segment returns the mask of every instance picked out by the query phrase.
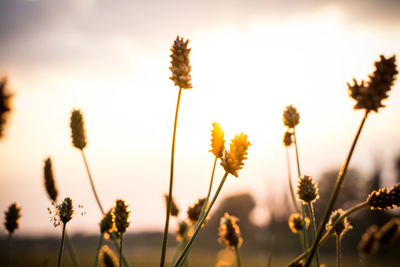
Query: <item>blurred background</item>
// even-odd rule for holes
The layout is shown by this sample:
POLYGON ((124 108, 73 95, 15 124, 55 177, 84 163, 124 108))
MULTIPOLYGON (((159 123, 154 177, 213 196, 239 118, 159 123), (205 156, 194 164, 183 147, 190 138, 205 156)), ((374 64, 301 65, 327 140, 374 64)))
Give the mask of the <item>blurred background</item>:
MULTIPOLYGON (((210 221, 196 246, 211 244, 214 252, 221 247, 216 240, 218 221, 225 210, 239 217, 244 239, 243 250, 260 254, 250 258, 265 261, 270 247, 289 258, 300 252, 299 243, 286 225, 291 209, 288 197, 286 160, 282 139, 285 129, 282 123, 282 112, 286 105, 294 104, 300 112, 301 122, 296 129, 303 172, 319 182, 321 198, 316 204, 316 214, 320 217, 341 164, 344 160, 364 112, 353 110, 354 102, 348 95, 346 82, 367 79, 380 55, 400 55, 400 2, 395 0, 319 1, 315 0, 257 1, 228 0, 208 1, 127 1, 84 0, 56 1, 28 0, 1 0, 0 5, 0 74, 7 77, 13 105, 0 144, 0 207, 3 212, 15 200, 22 208, 23 217, 15 237, 28 248, 44 244, 43 240, 57 244, 61 229, 52 227, 47 209, 51 205, 43 186, 44 158, 51 157, 61 199, 68 195, 78 204, 83 205, 86 216, 76 216, 68 226, 70 234, 81 244, 96 243, 100 213, 92 193, 80 152, 71 145, 69 122, 71 111, 77 107, 84 115, 88 144, 85 151, 104 209, 111 208, 118 197, 130 204, 132 221, 127 242, 134 256, 144 247, 154 247, 158 254, 165 217, 164 193, 168 192, 171 137, 178 88, 169 80, 170 48, 177 35, 190 39, 193 89, 183 91, 178 122, 175 168, 174 196, 184 219, 187 207, 206 194, 214 157, 209 151, 212 122, 221 122, 227 142, 237 133, 244 132, 252 144, 247 161, 238 178, 229 177, 210 221)), ((382 110, 369 116, 353 156, 349 175, 337 206, 346 208, 364 199, 372 189, 400 182, 400 83, 396 82, 382 110)), ((354 228, 346 237, 346 251, 352 255, 363 231, 372 223, 381 225, 397 214, 363 212, 351 219, 354 228)), ((5 251, 5 231, 0 231, 1 249, 5 251)), ((215 174, 217 183, 224 173, 219 165, 215 174)), ((171 235, 177 223, 171 220, 171 235)), ((36 265, 46 264, 39 258, 36 265)))

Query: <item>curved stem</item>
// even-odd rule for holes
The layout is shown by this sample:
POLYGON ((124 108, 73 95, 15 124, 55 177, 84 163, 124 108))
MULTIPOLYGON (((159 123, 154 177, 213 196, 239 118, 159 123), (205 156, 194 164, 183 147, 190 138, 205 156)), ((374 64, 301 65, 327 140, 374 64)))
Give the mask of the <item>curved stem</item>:
POLYGON ((288 174, 288 183, 291 197, 293 204, 293 205, 295 212, 299 212, 299 208, 298 208, 296 199, 295 194, 293 188, 292 180, 291 175, 290 165, 289 152, 288 148, 286 146, 286 158, 288 174))
POLYGON ((61 265, 61 261, 63 249, 64 242, 65 236, 66 223, 63 223, 62 235, 60 248, 59 253, 58 262, 57 266, 60 267, 61 265))
POLYGON ((98 265, 98 258, 99 252, 101 248, 103 241, 103 233, 101 233, 100 236, 98 244, 98 247, 96 253, 95 262, 94 267, 97 267, 98 265))
MULTIPOLYGON (((332 226, 325 234, 318 243, 318 247, 324 244, 329 238, 332 233, 335 229, 336 225, 339 223, 346 217, 362 208, 366 207, 369 205, 367 201, 365 201, 349 209, 342 214, 335 222, 332 226)), ((290 262, 288 266, 291 266, 298 262, 307 256, 311 252, 312 248, 310 248, 305 252, 292 261, 290 262)))
POLYGON ((238 247, 235 247, 236 256, 237 262, 237 267, 241 267, 240 255, 239 252, 238 247))
POLYGON ((337 267, 341 267, 341 240, 339 236, 337 234, 336 239, 336 244, 337 260, 337 267))
MULTIPOLYGON (((313 239, 315 239, 316 231, 316 224, 313 205, 311 202, 308 202, 308 206, 311 219, 311 224, 313 236, 313 239)), ((320 266, 319 257, 319 252, 317 247, 316 254, 316 263, 318 267, 320 266)))
POLYGON ((218 196, 222 188, 223 184, 224 184, 229 173, 227 172, 226 171, 215 194, 211 202, 204 215, 199 221, 192 236, 187 244, 184 249, 184 250, 174 266, 177 267, 181 266, 183 262, 186 257, 187 253, 191 246, 194 240, 197 236, 200 229, 205 219, 208 215, 218 196))
POLYGON ((83 149, 81 149, 81 152, 84 162, 87 172, 90 182, 92 190, 99 207, 102 214, 104 214, 105 213, 103 208, 96 191, 92 177, 88 164, 86 159, 85 154, 83 149))
POLYGON ((119 267, 123 266, 122 265, 122 258, 123 242, 123 233, 121 233, 120 238, 120 243, 119 258, 119 267))
POLYGON ((206 210, 209 198, 211 193, 213 182, 214 175, 217 161, 218 157, 216 155, 214 162, 211 176, 209 188, 206 198, 202 207, 202 209, 199 218, 201 218, 204 214, 205 210, 206 210))
POLYGON ((169 189, 167 206, 166 213, 166 218, 164 231, 163 236, 162 249, 161 256, 160 267, 163 267, 165 263, 166 249, 168 237, 169 223, 170 213, 172 202, 173 185, 174 163, 174 159, 175 143, 176 135, 177 123, 179 107, 182 89, 180 86, 177 100, 175 116, 173 134, 172 140, 171 157, 170 174, 169 189))
POLYGON ((296 155, 297 167, 298 176, 299 178, 301 177, 301 173, 299 159, 298 150, 297 139, 296 135, 295 128, 293 128, 293 132, 294 142, 296 155))
POLYGON ((11 257, 11 247, 12 235, 10 232, 8 235, 8 265, 6 266, 11 267, 12 258, 11 257))
POLYGON ((349 152, 345 161, 339 173, 334 190, 331 195, 328 205, 325 210, 323 218, 319 225, 317 234, 315 239, 312 245, 310 254, 308 256, 305 262, 305 267, 309 266, 312 257, 315 252, 318 243, 322 236, 323 230, 328 220, 338 196, 342 183, 343 183, 348 166, 357 142, 369 112, 366 111, 362 120, 359 127, 349 152))

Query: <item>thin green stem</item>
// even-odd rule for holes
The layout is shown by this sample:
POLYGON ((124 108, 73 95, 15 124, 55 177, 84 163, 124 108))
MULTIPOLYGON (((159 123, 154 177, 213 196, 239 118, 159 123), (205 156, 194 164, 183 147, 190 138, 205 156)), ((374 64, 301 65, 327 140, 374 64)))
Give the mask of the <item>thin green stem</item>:
POLYGON ((302 215, 303 221, 302 219, 303 228, 303 232, 302 230, 303 236, 303 241, 304 251, 306 251, 308 247, 307 234, 308 236, 308 230, 306 226, 307 226, 305 220, 306 217, 305 212, 305 206, 302 202, 301 204, 302 210, 302 215))
POLYGON ((291 176, 290 163, 289 154, 289 150, 286 146, 286 158, 288 174, 288 183, 291 197, 293 204, 293 205, 295 212, 299 212, 299 210, 296 199, 295 194, 293 188, 292 180, 291 176))
POLYGON ((294 142, 296 155, 297 167, 298 177, 301 177, 301 174, 300 165, 298 151, 297 139, 296 135, 295 128, 293 128, 293 132, 294 142))
POLYGON ((66 245, 68 249, 68 253, 70 257, 73 264, 73 266, 78 267, 80 266, 78 261, 77 258, 75 250, 72 244, 72 242, 70 238, 69 239, 68 231, 66 231, 65 235, 65 239, 66 245))
POLYGON ((12 260, 11 255, 11 251, 12 239, 12 235, 10 232, 8 235, 8 265, 6 266, 11 267, 12 260))
MULTIPOLYGON (((312 234, 313 240, 315 239, 316 231, 316 226, 315 215, 313 205, 311 202, 308 202, 308 206, 311 219, 312 234)), ((317 247, 316 254, 316 261, 317 267, 321 266, 320 265, 319 256, 319 251, 317 247)))
POLYGON ((187 253, 191 246, 194 240, 197 236, 201 227, 204 222, 205 218, 207 217, 217 198, 224 184, 229 173, 227 172, 226 171, 220 183, 219 187, 218 187, 212 200, 204 215, 199 221, 192 236, 186 245, 181 255, 177 261, 174 266, 176 267, 180 267, 186 257, 187 253))
POLYGON ((95 262, 94 267, 97 267, 98 265, 98 260, 99 252, 101 248, 103 242, 104 236, 103 232, 102 234, 101 232, 98 244, 98 247, 96 253, 95 262))
POLYGON ((336 235, 336 246, 337 262, 337 267, 341 267, 341 240, 340 236, 336 235))
POLYGON ((239 251, 238 247, 235 247, 236 256, 237 262, 237 267, 241 267, 241 264, 239 251))
MULTIPOLYGON (((332 226, 325 234, 320 240, 318 243, 318 247, 319 247, 325 243, 329 238, 335 229, 336 225, 342 221, 343 219, 362 208, 366 207, 369 205, 367 201, 365 201, 349 209, 342 214, 335 222, 332 226)), ((310 253, 312 248, 310 248, 299 256, 289 263, 289 266, 291 266, 298 262, 304 258, 310 253)))
POLYGON ((123 242, 123 233, 121 233, 120 238, 120 243, 119 258, 119 267, 123 266, 122 265, 122 258, 123 242))
POLYGON ((173 134, 172 140, 171 157, 170 173, 169 190, 167 206, 166 213, 166 218, 164 231, 163 236, 162 249, 161 256, 160 267, 163 267, 165 264, 166 249, 168 238, 169 223, 170 213, 172 202, 173 185, 174 165, 174 158, 175 144, 176 134, 178 115, 180 101, 182 89, 180 86, 177 100, 175 116, 173 134))
POLYGON ((189 231, 189 229, 193 226, 187 226, 187 228, 184 233, 182 237, 182 238, 178 244, 175 252, 172 258, 170 265, 170 267, 174 267, 173 266, 177 258, 179 253, 183 248, 184 247, 186 242, 187 242, 187 235, 189 231))
POLYGON ((57 266, 60 267, 61 265, 61 261, 63 249, 64 242, 65 236, 66 223, 63 223, 62 235, 60 248, 59 253, 58 262, 57 266))
POLYGON ((92 190, 99 207, 102 214, 104 214, 105 213, 96 191, 95 187, 90 170, 87 162, 85 154, 83 149, 81 149, 81 152, 83 159, 87 172, 90 182, 92 190))
POLYGON ((312 245, 310 254, 308 256, 305 262, 305 266, 308 267, 315 252, 319 241, 321 239, 323 231, 331 213, 334 205, 336 201, 343 182, 345 177, 346 172, 348 167, 354 150, 362 129, 367 118, 369 112, 366 111, 362 120, 359 127, 350 149, 346 159, 338 175, 335 187, 331 195, 328 205, 325 210, 324 215, 319 225, 316 237, 312 245))
POLYGON ((212 189, 214 175, 217 161, 218 157, 216 155, 214 162, 211 177, 210 181, 209 188, 206 198, 202 207, 202 209, 199 218, 201 218, 203 216, 207 206, 208 202, 212 189))

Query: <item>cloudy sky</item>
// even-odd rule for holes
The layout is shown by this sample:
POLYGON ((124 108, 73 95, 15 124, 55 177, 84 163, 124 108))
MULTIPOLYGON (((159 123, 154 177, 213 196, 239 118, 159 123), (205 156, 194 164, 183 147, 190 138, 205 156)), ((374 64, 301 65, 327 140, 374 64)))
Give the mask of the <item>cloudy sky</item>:
MULTIPOLYGON (((73 108, 80 108, 85 116, 88 139, 87 156, 103 205, 108 209, 117 198, 123 198, 131 205, 133 221, 130 231, 162 230, 165 215, 162 194, 168 191, 170 148, 174 112, 178 90, 169 79, 170 48, 177 35, 190 39, 193 89, 183 91, 178 124, 174 194, 183 211, 197 198, 206 194, 213 158, 208 151, 212 121, 219 121, 225 130, 227 141, 241 131, 247 134, 252 144, 247 162, 238 179, 230 177, 223 190, 222 195, 248 191, 256 196, 258 205, 255 218, 261 225, 268 217, 266 201, 274 194, 286 190, 285 154, 280 141, 284 130, 281 120, 284 105, 295 104, 301 113, 301 123, 297 130, 303 171, 317 178, 326 168, 338 168, 344 159, 362 115, 362 111, 353 111, 354 101, 348 97, 346 83, 354 78, 365 79, 373 70, 373 63, 381 55, 400 55, 400 2, 372 0, 336 1, 319 1, 315 0, 257 1, 222 0, 217 1, 117 1, 75 0, 71 1, 3 0, 0 4, 0 73, 8 76, 9 86, 14 95, 13 108, 4 138, 0 142, 0 206, 2 210, 15 200, 24 208, 21 233, 36 235, 57 233, 48 222, 47 208, 50 204, 44 191, 42 170, 44 158, 51 156, 61 197, 70 196, 79 204, 83 205, 87 215, 77 217, 70 227, 73 232, 96 232, 100 214, 90 190, 80 153, 70 145, 69 117, 73 108)), ((351 165, 366 173, 374 168, 374 160, 379 157, 385 164, 385 183, 392 183, 390 160, 400 152, 400 84, 396 83, 386 103, 387 107, 368 119, 351 165)), ((224 173, 218 167, 216 180, 224 173)))

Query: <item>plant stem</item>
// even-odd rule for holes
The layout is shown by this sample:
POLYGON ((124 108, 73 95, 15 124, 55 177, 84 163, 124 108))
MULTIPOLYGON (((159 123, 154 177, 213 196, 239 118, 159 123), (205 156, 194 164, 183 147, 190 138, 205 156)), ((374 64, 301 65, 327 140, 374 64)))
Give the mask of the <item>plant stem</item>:
POLYGON ((222 188, 223 184, 224 184, 229 173, 227 172, 226 171, 220 183, 219 187, 218 187, 212 200, 203 217, 201 218, 200 218, 199 222, 196 226, 195 230, 192 236, 186 245, 183 252, 174 266, 176 267, 180 267, 186 257, 187 253, 191 246, 194 240, 197 236, 200 229, 205 219, 208 215, 218 196, 222 188))
POLYGON ((290 163, 289 154, 289 150, 286 146, 286 158, 288 174, 288 181, 290 193, 292 199, 293 205, 295 212, 299 212, 299 210, 296 199, 295 194, 293 188, 292 180, 291 176, 290 163))
MULTIPOLYGON (((315 215, 313 205, 311 202, 308 202, 308 206, 311 219, 311 225, 312 229, 313 239, 315 239, 316 231, 316 226, 315 215)), ((317 247, 316 254, 316 261, 317 267, 321 266, 320 265, 319 258, 319 251, 317 247)))
POLYGON ((297 139, 296 135, 295 128, 293 128, 293 132, 294 142, 296 155, 297 167, 298 177, 301 177, 301 173, 299 159, 298 150, 297 139))
POLYGON ((166 213, 166 218, 164 231, 163 236, 162 249, 161 256, 160 267, 163 267, 165 263, 166 249, 168 237, 169 223, 170 213, 172 202, 173 185, 174 165, 174 160, 175 142, 177 125, 178 113, 182 89, 180 86, 177 100, 175 116, 173 134, 172 140, 171 157, 170 173, 169 190, 167 206, 166 213))
POLYGON ((238 247, 235 247, 236 256, 237 262, 237 267, 241 267, 240 255, 239 252, 238 247))
POLYGON ((8 265, 6 266, 11 267, 12 258, 11 257, 11 249, 12 239, 12 235, 10 232, 8 235, 8 265))
POLYGON ((96 191, 92 177, 88 164, 86 159, 85 154, 83 149, 81 149, 81 152, 83 159, 87 172, 89 178, 93 193, 100 209, 101 213, 103 214, 105 213, 96 191))
POLYGON ((337 260, 337 267, 341 267, 341 240, 339 236, 337 234, 336 239, 336 244, 337 260))
POLYGON ((204 214, 205 210, 206 210, 209 198, 211 193, 213 182, 214 175, 217 161, 218 157, 216 155, 214 162, 211 176, 209 188, 206 198, 202 207, 202 209, 199 218, 201 218, 204 214))
POLYGON ((61 261, 63 249, 64 242, 65 236, 66 223, 63 223, 62 235, 60 249, 59 251, 58 264, 57 266, 60 267, 61 265, 61 261))
POLYGON ((123 266, 122 265, 122 258, 123 242, 123 233, 121 233, 120 236, 120 243, 119 258, 119 267, 123 266))
POLYGON ((305 206, 302 202, 301 204, 302 210, 302 214, 303 222, 302 220, 303 228, 303 241, 304 251, 306 251, 308 247, 307 234, 308 236, 308 230, 306 226, 305 217, 306 219, 305 212, 305 206))
MULTIPOLYGON (((332 233, 335 230, 335 226, 339 223, 346 217, 362 208, 366 207, 369 205, 367 201, 365 201, 361 203, 355 206, 354 206, 343 213, 335 222, 332 226, 325 234, 318 243, 318 247, 322 245, 328 240, 332 233)), ((310 253, 312 248, 310 248, 288 264, 291 266, 296 263, 297 263, 304 258, 310 253)))
POLYGON ((188 226, 183 235, 182 238, 178 244, 178 245, 174 254, 171 261, 170 266, 170 267, 174 267, 173 266, 177 258, 179 253, 182 249, 187 241, 187 234, 192 226, 188 226))
POLYGON ((354 150, 362 129, 367 117, 369 112, 366 111, 362 120, 359 127, 349 152, 345 161, 338 175, 335 187, 331 195, 328 205, 325 210, 323 218, 319 224, 318 231, 311 248, 311 251, 306 260, 304 266, 308 267, 315 252, 318 243, 322 236, 323 230, 328 220, 338 196, 341 186, 344 180, 347 169, 354 150))
POLYGON ((98 244, 98 246, 96 254, 94 267, 97 267, 98 263, 98 258, 99 252, 101 248, 103 241, 104 236, 102 232, 100 235, 100 236, 98 244))
POLYGON ((66 247, 67 245, 69 255, 73 264, 73 266, 78 267, 80 266, 78 261, 77 258, 76 253, 72 244, 71 239, 70 240, 67 230, 65 233, 65 237, 66 247))

